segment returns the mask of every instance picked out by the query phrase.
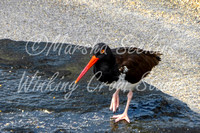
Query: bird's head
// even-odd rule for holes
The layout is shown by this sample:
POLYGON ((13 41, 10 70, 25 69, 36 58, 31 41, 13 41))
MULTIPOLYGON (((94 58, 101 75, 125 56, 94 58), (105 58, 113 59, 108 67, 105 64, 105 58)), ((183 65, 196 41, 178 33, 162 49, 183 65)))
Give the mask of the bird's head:
POLYGON ((99 60, 103 60, 101 59, 105 60, 109 58, 110 54, 112 54, 110 47, 104 43, 99 43, 97 44, 92 48, 93 56, 97 57, 99 60))
POLYGON ((95 45, 92 49, 93 55, 91 59, 84 69, 82 71, 78 77, 75 82, 76 83, 84 76, 91 67, 99 61, 104 60, 104 61, 109 59, 110 55, 112 54, 111 50, 108 45, 107 45, 104 43, 99 43, 95 45))

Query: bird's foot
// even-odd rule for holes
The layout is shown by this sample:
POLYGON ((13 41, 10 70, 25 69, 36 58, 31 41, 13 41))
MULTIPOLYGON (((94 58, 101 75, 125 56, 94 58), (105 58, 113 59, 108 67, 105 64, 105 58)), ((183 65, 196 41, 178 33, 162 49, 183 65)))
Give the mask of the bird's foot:
POLYGON ((110 106, 110 110, 114 112, 116 112, 117 108, 118 110, 119 104, 119 91, 118 90, 113 94, 110 106))
POLYGON ((127 114, 128 113, 124 113, 119 115, 115 115, 111 118, 115 119, 115 123, 116 122, 123 120, 126 120, 129 124, 130 122, 130 120, 127 114))

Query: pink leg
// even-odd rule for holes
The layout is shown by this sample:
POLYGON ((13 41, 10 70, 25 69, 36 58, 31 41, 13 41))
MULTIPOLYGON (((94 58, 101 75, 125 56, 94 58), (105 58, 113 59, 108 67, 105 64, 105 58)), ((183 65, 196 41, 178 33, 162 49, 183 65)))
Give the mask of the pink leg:
POLYGON ((117 89, 119 90, 115 90, 117 91, 113 94, 110 106, 110 110, 114 112, 116 112, 116 111, 119 106, 119 93, 120 89, 117 89))
POLYGON ((130 123, 130 119, 128 117, 128 111, 129 105, 133 95, 133 92, 130 90, 127 96, 128 97, 127 102, 125 109, 123 113, 119 115, 113 115, 115 116, 111 117, 115 119, 115 122, 117 122, 121 120, 125 120, 129 123, 130 123))

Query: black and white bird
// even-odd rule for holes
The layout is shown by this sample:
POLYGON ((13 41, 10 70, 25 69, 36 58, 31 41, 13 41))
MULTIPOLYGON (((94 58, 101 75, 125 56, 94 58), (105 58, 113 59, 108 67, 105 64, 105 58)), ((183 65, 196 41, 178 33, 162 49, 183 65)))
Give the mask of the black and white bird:
POLYGON ((159 61, 161 60, 160 55, 161 55, 159 52, 147 51, 138 48, 132 47, 123 47, 112 49, 110 49, 110 47, 104 43, 97 43, 93 49, 93 55, 91 59, 87 65, 83 70, 75 82, 76 83, 84 76, 89 69, 93 66, 93 71, 96 77, 99 81, 103 82, 107 85, 114 87, 118 86, 115 84, 121 84, 119 88, 116 88, 116 90, 112 97, 110 108, 113 112, 115 112, 119 106, 119 91, 121 90, 125 91, 129 91, 128 95, 127 96, 127 103, 125 109, 123 113, 119 115, 114 115, 112 118, 117 122, 121 120, 127 120, 125 121, 130 122, 128 115, 128 111, 129 105, 133 95, 133 90, 135 86, 139 84, 142 79, 143 78, 147 76, 154 66, 158 65, 159 61))

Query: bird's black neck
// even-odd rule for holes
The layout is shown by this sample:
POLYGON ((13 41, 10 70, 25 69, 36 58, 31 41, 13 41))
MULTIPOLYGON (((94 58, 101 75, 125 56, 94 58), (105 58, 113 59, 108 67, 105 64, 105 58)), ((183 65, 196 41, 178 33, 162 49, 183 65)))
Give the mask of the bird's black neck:
POLYGON ((110 55, 108 59, 104 59, 100 60, 95 64, 94 68, 94 72, 96 75, 96 77, 99 81, 107 83, 112 83, 110 82, 117 81, 118 79, 120 74, 117 63, 116 64, 116 59, 114 55, 110 55), (99 74, 96 74, 97 73, 99 74))

